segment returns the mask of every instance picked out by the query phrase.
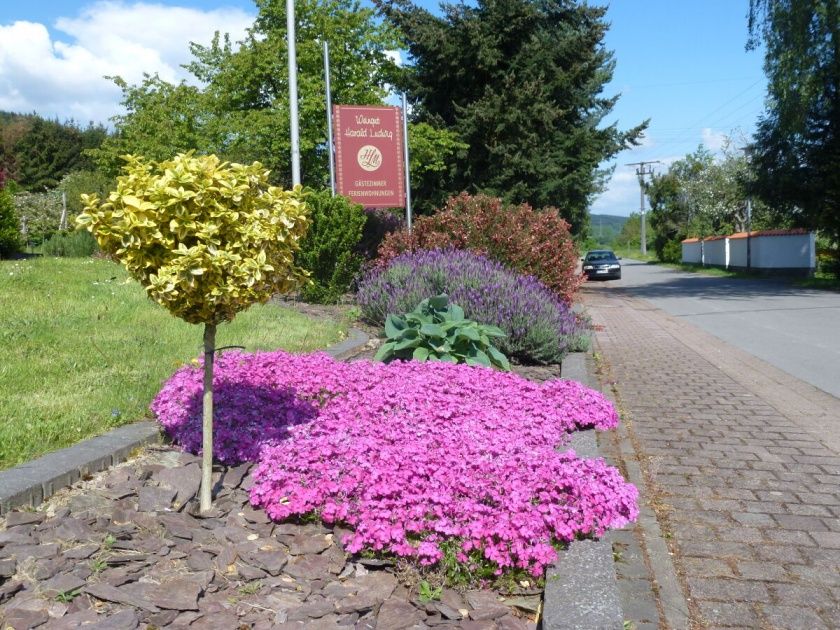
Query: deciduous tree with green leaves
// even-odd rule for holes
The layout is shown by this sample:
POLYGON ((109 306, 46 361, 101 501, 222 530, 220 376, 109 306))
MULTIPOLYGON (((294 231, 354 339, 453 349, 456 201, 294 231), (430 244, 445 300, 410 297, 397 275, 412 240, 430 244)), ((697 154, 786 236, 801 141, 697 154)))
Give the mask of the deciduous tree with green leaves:
POLYGON ((571 0, 489 0, 445 5, 440 18, 406 0, 374 0, 401 33, 414 62, 398 80, 415 106, 415 120, 452 132, 467 147, 454 163, 454 172, 446 192, 482 192, 514 202, 527 202, 535 207, 556 206, 577 235, 585 231, 591 198, 602 189, 607 174, 598 166, 626 147, 637 144, 646 122, 625 131, 603 123, 619 97, 602 94, 612 75, 615 61, 603 42, 608 25, 604 18, 607 9, 571 0))
MULTIPOLYGON (((117 78, 127 113, 114 119, 116 134, 94 153, 99 164, 113 172, 123 153, 138 152, 156 159, 189 149, 216 154, 225 159, 247 163, 257 159, 272 171, 273 182, 289 186, 291 158, 286 30, 286 4, 281 0, 257 0, 258 17, 244 39, 235 46, 229 39, 218 34, 209 46, 192 44, 193 61, 186 67, 200 82, 202 87, 169 83, 156 76, 147 77, 141 85, 131 86, 117 78)), ((322 41, 330 43, 332 97, 335 103, 381 104, 396 66, 386 51, 400 47, 394 30, 355 0, 295 0, 302 181, 305 185, 318 189, 327 185, 328 161, 322 41)))
POLYGON ((655 176, 645 188, 651 203, 650 223, 656 232, 655 248, 661 260, 666 246, 687 236, 702 237, 752 229, 769 229, 789 227, 790 221, 757 198, 751 202, 751 218, 747 217, 747 200, 750 195, 750 183, 753 177, 753 171, 745 154, 729 138, 718 157, 702 146, 694 152, 672 163, 666 173, 655 176))
POLYGON ((89 230, 96 238, 102 250, 118 259, 145 288, 149 297, 186 322, 204 325, 204 379, 202 480, 199 505, 203 512, 211 508, 211 480, 213 449, 213 365, 216 328, 252 304, 266 302, 273 294, 290 291, 306 281, 305 273, 294 265, 294 255, 309 225, 306 205, 301 199, 301 189, 285 190, 269 185, 268 173, 259 162, 248 165, 223 163, 214 155, 197 157, 189 153, 158 163, 129 155, 124 172, 117 180, 117 189, 105 199, 84 195, 85 210, 76 220, 78 226, 89 230))
POLYGON ((750 48, 765 47, 764 69, 768 79, 767 109, 759 122, 755 136, 754 159, 756 170, 755 190, 768 204, 784 210, 796 225, 821 230, 836 246, 840 246, 840 4, 835 0, 751 0, 749 16, 750 48))

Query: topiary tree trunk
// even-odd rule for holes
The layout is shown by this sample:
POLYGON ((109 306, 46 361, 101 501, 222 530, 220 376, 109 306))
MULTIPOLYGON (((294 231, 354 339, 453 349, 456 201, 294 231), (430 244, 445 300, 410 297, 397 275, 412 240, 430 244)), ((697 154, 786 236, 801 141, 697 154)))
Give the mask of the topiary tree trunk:
POLYGON ((213 450, 213 378, 216 326, 215 324, 205 324, 203 337, 204 355, 203 401, 202 412, 202 474, 200 490, 200 509, 202 513, 209 511, 212 505, 212 472, 213 450))

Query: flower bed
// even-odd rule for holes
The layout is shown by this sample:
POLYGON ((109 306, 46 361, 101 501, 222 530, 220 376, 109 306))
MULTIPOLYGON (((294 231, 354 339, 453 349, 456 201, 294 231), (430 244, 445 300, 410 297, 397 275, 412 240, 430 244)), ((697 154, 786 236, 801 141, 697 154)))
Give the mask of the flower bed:
MULTIPOLYGON (((601 535, 609 527, 620 527, 637 516, 637 490, 601 460, 584 460, 555 450, 571 431, 581 428, 611 429, 618 422, 614 409, 600 394, 571 381, 529 382, 515 375, 478 367, 437 363, 339 363, 324 354, 294 355, 278 352, 251 355, 233 352, 221 356, 216 365, 216 458, 227 463, 259 458, 250 499, 276 520, 316 513, 324 522, 345 524, 354 531, 345 542, 348 551, 384 551, 429 565, 440 563, 469 571, 488 567, 498 574, 515 567, 539 576, 556 557, 556 546, 582 536, 601 535)), ((151 406, 170 435, 187 450, 197 452, 200 447, 201 369, 186 365, 169 380, 151 406)))
POLYGON ((411 312, 421 300, 443 293, 448 294, 450 302, 462 307, 467 318, 500 327, 508 335, 494 342, 506 356, 528 364, 560 363, 567 352, 571 342, 581 335, 584 329, 568 306, 541 282, 532 276, 523 276, 488 258, 468 251, 446 249, 407 253, 394 258, 386 267, 371 269, 360 282, 357 297, 365 321, 382 326, 387 315, 411 312))

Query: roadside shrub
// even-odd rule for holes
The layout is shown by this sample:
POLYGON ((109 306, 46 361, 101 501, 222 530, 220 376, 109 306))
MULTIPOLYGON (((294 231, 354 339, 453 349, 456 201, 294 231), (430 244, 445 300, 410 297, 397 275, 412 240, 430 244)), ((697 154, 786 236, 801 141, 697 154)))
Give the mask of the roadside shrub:
POLYGON ((329 190, 308 192, 305 197, 307 206, 310 210, 312 223, 296 255, 296 262, 302 268, 310 272, 311 284, 304 286, 300 294, 305 301, 317 303, 335 303, 348 291, 363 262, 362 256, 356 251, 359 244, 367 217, 361 206, 340 195, 332 196, 329 190))
POLYGON ((371 269, 360 282, 357 297, 364 321, 382 326, 388 313, 406 313, 422 300, 443 293, 463 308, 466 317, 478 322, 499 327, 507 336, 497 340, 496 345, 505 355, 522 363, 535 364, 559 363, 567 353, 570 338, 580 332, 580 328, 568 305, 534 277, 521 275, 486 257, 467 251, 449 249, 406 253, 394 258, 387 267, 371 269))
POLYGON ((504 333, 497 327, 479 323, 465 318, 463 309, 455 304, 450 304, 446 293, 422 301, 413 311, 402 316, 388 314, 385 323, 385 332, 387 339, 374 358, 386 362, 396 359, 424 361, 435 360, 458 364, 479 365, 510 371, 510 365, 507 359, 490 341, 490 337, 505 337, 504 333))
POLYGON ((526 204, 516 205, 506 204, 500 199, 483 195, 472 196, 462 193, 449 199, 443 209, 433 215, 418 218, 410 235, 405 229, 387 235, 379 249, 378 266, 384 266, 397 256, 408 251, 445 248, 466 249, 488 256, 521 273, 534 276, 569 305, 582 282, 582 276, 577 272, 578 252, 569 230, 569 224, 561 218, 555 208, 536 210, 526 204))
MULTIPOLYGON (((354 530, 341 541, 349 552, 387 552, 423 565, 441 565, 451 579, 478 580, 512 570, 526 570, 539 577, 557 556, 557 546, 580 537, 597 536, 637 518, 637 490, 601 459, 583 460, 570 451, 558 452, 555 447, 567 441, 569 432, 590 426, 603 431, 617 426, 617 412, 601 394, 572 381, 530 382, 513 374, 480 367, 432 362, 339 362, 324 354, 295 355, 279 352, 249 354, 228 351, 216 360, 218 460, 232 464, 259 456, 250 501, 276 520, 313 516, 328 524, 339 523, 354 530)), ((170 436, 184 448, 194 453, 201 447, 201 367, 189 365, 178 370, 160 392, 151 407, 170 436)))
POLYGON ((89 232, 74 231, 72 232, 59 232, 53 235, 43 243, 41 250, 44 255, 60 257, 87 257, 96 253, 99 249, 95 239, 89 232))
POLYGON ((676 263, 680 263, 682 259, 682 245, 680 240, 668 240, 657 253, 661 262, 676 263))
POLYGON ((6 187, 0 186, 0 258, 8 258, 20 251, 21 245, 20 223, 15 208, 12 196, 6 187))

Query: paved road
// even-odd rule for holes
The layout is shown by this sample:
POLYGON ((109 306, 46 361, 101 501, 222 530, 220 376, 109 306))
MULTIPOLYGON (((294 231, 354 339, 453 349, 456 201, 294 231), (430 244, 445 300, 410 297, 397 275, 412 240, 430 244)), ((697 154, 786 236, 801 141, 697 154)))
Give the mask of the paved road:
POLYGON ((623 280, 606 282, 604 289, 612 286, 624 288, 633 296, 645 299, 671 315, 692 323, 721 339, 820 389, 840 398, 840 293, 805 289, 778 280, 764 279, 749 280, 714 277, 696 273, 686 273, 630 260, 623 260, 623 280))
MULTIPOLYGON (((627 618, 641 630, 713 628, 829 630, 840 627, 840 429, 840 400, 727 343, 682 318, 670 315, 634 293, 644 291, 655 300, 686 281, 666 271, 657 279, 655 268, 647 286, 640 281, 647 269, 629 265, 624 291, 614 283, 587 283, 581 294, 595 324, 602 385, 614 396, 623 415, 619 430, 601 435, 600 448, 640 488, 642 513, 639 522, 616 537, 617 570, 627 618), (652 588, 658 607, 658 614, 643 595, 652 588), (653 576, 626 569, 648 565, 653 576)), ((720 288, 729 282, 704 289, 712 304, 727 301, 720 288)), ((759 288, 754 291, 756 301, 765 303, 780 292, 759 288)), ((695 297, 695 304, 705 305, 707 300, 695 297)), ((751 304, 740 295, 731 299, 751 304)))

